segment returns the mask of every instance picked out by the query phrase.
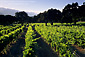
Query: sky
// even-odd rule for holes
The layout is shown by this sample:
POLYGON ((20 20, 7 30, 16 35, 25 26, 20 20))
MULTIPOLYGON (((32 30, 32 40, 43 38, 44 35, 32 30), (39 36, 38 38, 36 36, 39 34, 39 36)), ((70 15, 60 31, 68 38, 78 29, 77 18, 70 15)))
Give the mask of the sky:
POLYGON ((62 10, 64 7, 65 6, 68 4, 70 4, 74 2, 78 2, 79 6, 80 5, 84 4, 82 3, 85 2, 85 0, 0 0, 0 7, 13 9, 20 10, 20 11, 33 12, 38 13, 43 12, 51 8, 62 10))

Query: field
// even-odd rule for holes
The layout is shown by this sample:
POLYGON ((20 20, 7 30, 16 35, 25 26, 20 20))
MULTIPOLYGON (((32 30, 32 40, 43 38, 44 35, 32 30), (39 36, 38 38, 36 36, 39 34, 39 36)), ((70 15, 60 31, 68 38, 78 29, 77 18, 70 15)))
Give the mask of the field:
POLYGON ((22 25, 20 24, 14 24, 7 26, 0 25, 0 56, 5 57, 20 57, 18 56, 23 57, 85 57, 85 22, 78 22, 77 25, 62 23, 64 24, 58 23, 53 23, 53 24, 52 26, 49 22, 46 27, 45 23, 30 23, 28 24, 26 23, 22 25))

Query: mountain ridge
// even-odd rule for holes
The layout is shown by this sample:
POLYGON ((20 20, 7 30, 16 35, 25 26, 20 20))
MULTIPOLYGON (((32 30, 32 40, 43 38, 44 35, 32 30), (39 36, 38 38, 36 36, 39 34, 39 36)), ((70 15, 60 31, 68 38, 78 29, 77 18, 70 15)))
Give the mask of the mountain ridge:
MULTIPOLYGON (((0 7, 0 15, 10 15, 15 16, 16 11, 17 12, 21 12, 21 11, 14 9, 6 8, 0 7)), ((28 12, 24 11, 29 15, 27 16, 33 16, 38 14, 34 12, 28 12)))

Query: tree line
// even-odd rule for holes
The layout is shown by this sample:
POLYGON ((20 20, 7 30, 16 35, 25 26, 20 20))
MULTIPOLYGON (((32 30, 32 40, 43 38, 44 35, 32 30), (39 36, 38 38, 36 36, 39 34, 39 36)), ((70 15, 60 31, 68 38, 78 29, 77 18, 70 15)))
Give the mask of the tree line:
POLYGON ((72 23, 72 21, 75 25, 77 21, 85 21, 85 5, 83 5, 79 6, 77 2, 75 3, 74 3, 66 5, 62 11, 62 13, 60 10, 54 9, 52 8, 47 11, 44 12, 39 14, 38 15, 33 17, 34 22, 43 22, 48 23, 49 21, 52 25, 53 22, 64 23, 72 23), (35 20, 34 21, 34 19, 35 19, 35 20))
POLYGON ((48 22, 52 24, 55 22, 62 23, 72 23, 72 21, 75 25, 77 21, 85 21, 85 5, 84 4, 80 6, 79 6, 77 2, 76 3, 68 4, 66 5, 62 11, 62 12, 59 10, 51 8, 52 9, 48 9, 48 11, 44 11, 43 13, 40 13, 36 16, 30 17, 30 15, 29 17, 27 13, 23 11, 21 12, 17 12, 16 11, 15 16, 8 15, 4 16, 5 15, 0 15, 0 24, 10 24, 14 22, 25 23, 23 22, 32 23, 46 23, 47 25, 48 22))
POLYGON ((0 25, 8 25, 18 21, 15 16, 7 15, 0 15, 0 25))

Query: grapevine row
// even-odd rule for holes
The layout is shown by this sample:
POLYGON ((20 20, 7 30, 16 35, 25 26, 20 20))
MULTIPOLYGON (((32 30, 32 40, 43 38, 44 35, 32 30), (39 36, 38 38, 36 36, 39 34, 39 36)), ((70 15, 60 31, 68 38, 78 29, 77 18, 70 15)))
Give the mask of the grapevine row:
MULTIPOLYGON (((15 30, 20 27, 22 26, 20 25, 18 26, 12 27, 6 30, 1 30, 0 32, 0 36, 2 36, 11 32, 15 30)), ((9 27, 9 26, 8 25, 8 27, 9 27)))
POLYGON ((50 44, 52 45, 50 46, 54 48, 57 53, 58 51, 59 56, 62 57, 74 57, 75 55, 74 51, 75 52, 72 48, 71 45, 74 44, 75 44, 82 47, 83 48, 85 48, 84 46, 85 46, 84 42, 85 44, 85 28, 84 30, 85 27, 81 26, 83 27, 71 26, 73 27, 66 26, 68 27, 64 26, 55 26, 57 27, 53 26, 46 26, 38 25, 40 26, 35 25, 36 32, 37 30, 39 34, 50 44))
POLYGON ((40 38, 36 38, 36 34, 35 33, 33 29, 32 31, 32 26, 30 26, 29 25, 28 30, 25 36, 25 45, 24 49, 25 49, 23 52, 23 57, 35 57, 35 51, 34 48, 36 44, 37 46, 37 44, 36 40, 40 38))
POLYGON ((0 52, 3 48, 4 49, 5 46, 9 43, 15 38, 18 37, 19 33, 22 32, 25 27, 24 24, 21 28, 17 28, 17 29, 11 32, 6 35, 1 36, 0 39, 0 44, 1 48, 0 46, 0 52))

